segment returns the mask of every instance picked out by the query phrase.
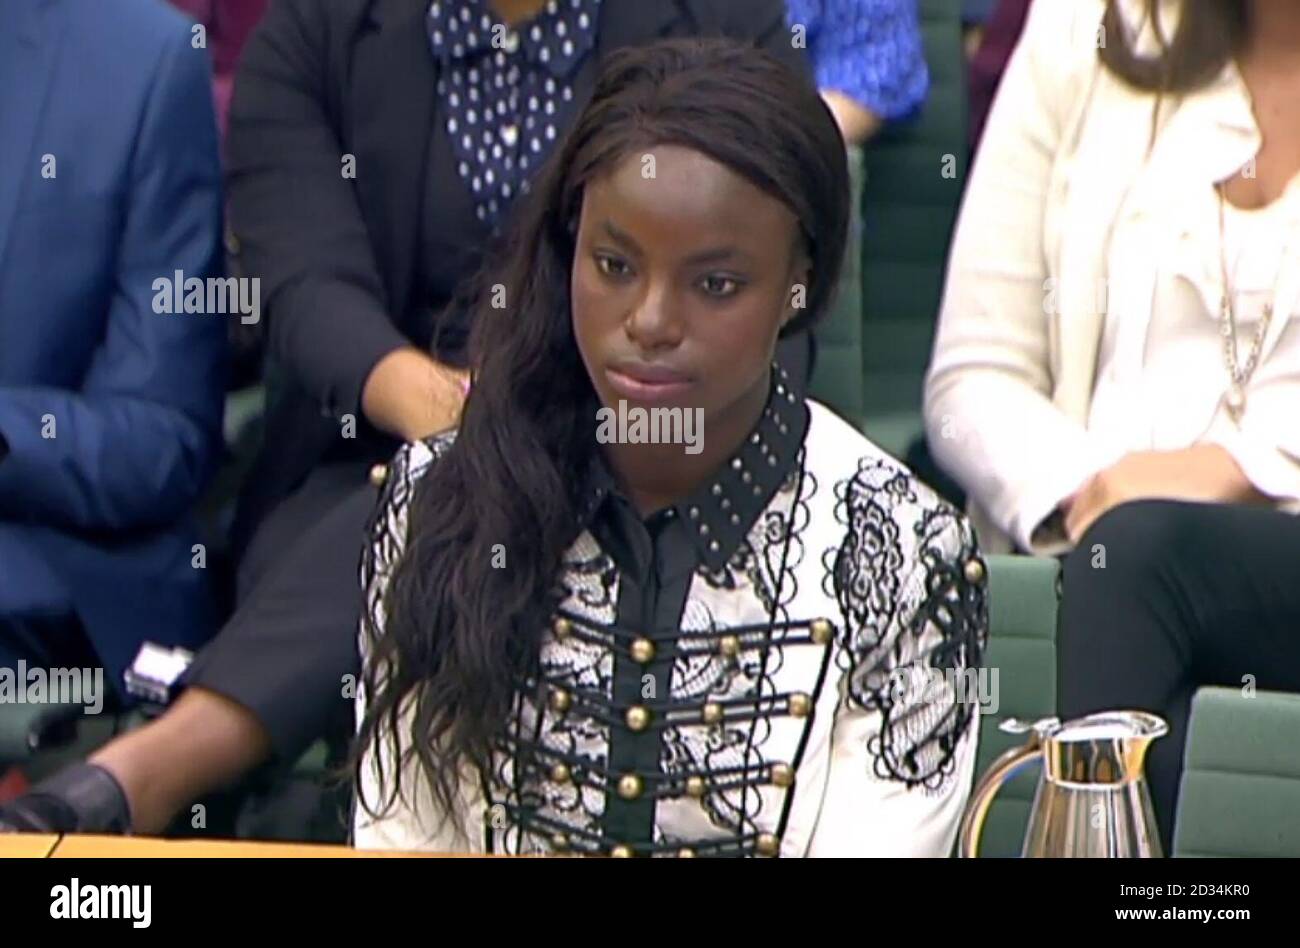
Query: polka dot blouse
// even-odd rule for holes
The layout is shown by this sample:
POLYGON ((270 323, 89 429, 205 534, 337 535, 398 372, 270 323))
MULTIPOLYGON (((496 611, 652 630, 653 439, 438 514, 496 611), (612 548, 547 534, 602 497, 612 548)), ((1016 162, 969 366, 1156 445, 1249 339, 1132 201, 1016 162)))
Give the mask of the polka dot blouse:
POLYGON ((460 178, 472 194, 478 218, 496 228, 515 197, 528 191, 528 180, 537 172, 575 116, 574 92, 570 82, 594 47, 597 18, 602 0, 551 0, 533 20, 510 27, 494 15, 487 0, 434 0, 428 9, 427 24, 432 51, 443 65, 437 87, 460 178))

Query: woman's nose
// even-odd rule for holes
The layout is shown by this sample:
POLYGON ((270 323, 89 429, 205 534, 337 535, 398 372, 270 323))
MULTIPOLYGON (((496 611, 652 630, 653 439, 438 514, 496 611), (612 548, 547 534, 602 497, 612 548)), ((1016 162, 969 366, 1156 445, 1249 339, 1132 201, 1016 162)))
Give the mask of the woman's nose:
POLYGON ((680 306, 670 288, 665 284, 651 283, 629 313, 625 325, 628 337, 644 350, 651 350, 676 347, 682 340, 684 328, 680 306))

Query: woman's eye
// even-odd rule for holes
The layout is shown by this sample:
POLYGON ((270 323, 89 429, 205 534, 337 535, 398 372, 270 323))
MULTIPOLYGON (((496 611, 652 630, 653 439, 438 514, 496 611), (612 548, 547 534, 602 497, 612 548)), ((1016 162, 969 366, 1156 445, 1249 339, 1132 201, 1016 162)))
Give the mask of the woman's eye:
POLYGON ((739 288, 739 283, 734 278, 714 275, 705 278, 701 285, 707 295, 718 297, 727 297, 733 295, 739 288))
POLYGON ((596 261, 598 269, 605 275, 613 277, 626 277, 630 272, 630 268, 626 262, 618 258, 602 254, 596 256, 596 261))

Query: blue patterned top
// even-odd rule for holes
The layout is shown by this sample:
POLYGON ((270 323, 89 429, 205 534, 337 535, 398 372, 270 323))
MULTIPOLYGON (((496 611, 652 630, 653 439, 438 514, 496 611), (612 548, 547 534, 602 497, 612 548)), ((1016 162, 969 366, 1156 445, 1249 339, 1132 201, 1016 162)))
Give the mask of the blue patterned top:
POLYGON ((929 77, 921 35, 917 0, 787 0, 787 16, 792 29, 801 25, 806 29, 805 40, 819 88, 842 92, 883 119, 894 120, 907 117, 918 111, 929 90, 929 77))

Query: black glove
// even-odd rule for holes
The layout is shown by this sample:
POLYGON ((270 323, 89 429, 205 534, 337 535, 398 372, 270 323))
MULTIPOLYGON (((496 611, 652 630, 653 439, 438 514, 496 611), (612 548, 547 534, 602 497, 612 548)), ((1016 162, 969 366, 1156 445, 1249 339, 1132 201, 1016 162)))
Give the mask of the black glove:
POLYGON ((125 794, 117 780, 106 770, 96 765, 83 763, 68 767, 33 787, 29 792, 7 804, 0 805, 0 832, 129 834, 131 830, 130 810, 125 794))

